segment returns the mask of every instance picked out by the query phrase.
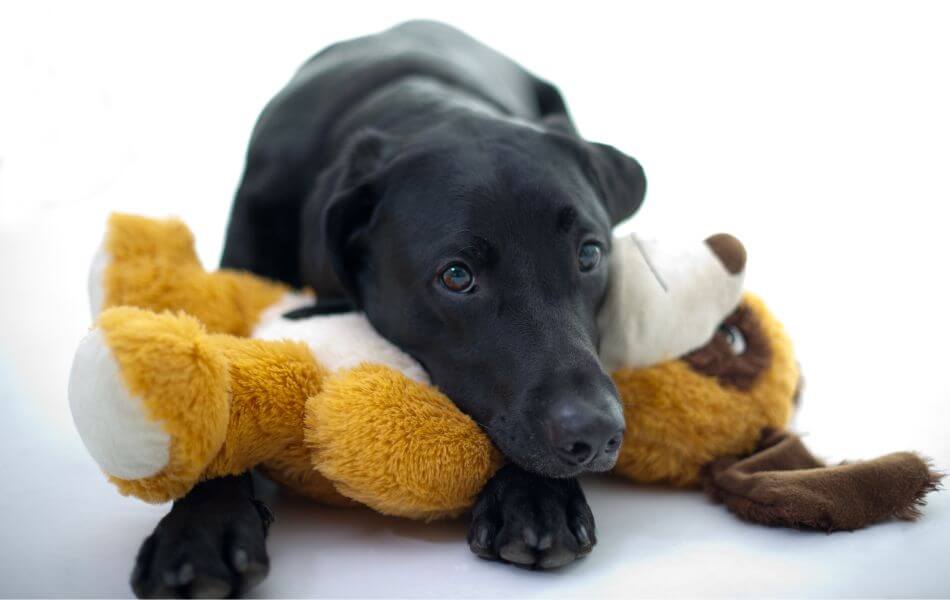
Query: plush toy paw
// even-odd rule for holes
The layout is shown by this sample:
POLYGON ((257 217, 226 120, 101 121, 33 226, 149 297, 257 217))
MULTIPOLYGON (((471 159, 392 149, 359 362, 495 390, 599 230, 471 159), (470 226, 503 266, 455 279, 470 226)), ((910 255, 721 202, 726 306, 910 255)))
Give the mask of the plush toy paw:
POLYGON ((96 326, 82 341, 75 355, 69 383, 70 406, 77 429, 93 457, 122 491, 153 502, 162 502, 182 495, 196 483, 210 460, 223 443, 228 424, 228 376, 226 363, 218 351, 205 341, 204 328, 193 318, 120 307, 105 311, 98 320, 96 326))
POLYGON ((248 336, 264 310, 280 303, 290 292, 286 286, 241 272, 225 270, 210 274, 204 270, 195 251, 192 234, 185 224, 176 219, 161 220, 116 213, 110 216, 105 237, 93 260, 88 277, 90 307, 94 319, 102 309, 117 306, 133 306, 158 312, 166 310, 183 311, 199 319, 209 332, 248 336))
POLYGON ((135 301, 151 296, 158 300, 161 282, 187 269, 200 268, 192 234, 185 224, 176 219, 162 220, 118 213, 110 215, 106 234, 93 259, 88 276, 88 288, 91 312, 94 318, 105 308, 116 305, 140 305, 135 301))
POLYGON ((548 479, 530 474, 512 465, 508 465, 497 472, 482 492, 475 505, 468 540, 471 550, 482 558, 498 559, 521 566, 545 569, 557 568, 589 553, 597 541, 593 516, 579 483, 574 479, 548 479))
POLYGON ((891 518, 914 520, 920 516, 919 508, 924 502, 925 495, 938 487, 942 475, 933 471, 929 463, 914 453, 900 452, 865 461, 828 466, 811 454, 798 436, 786 431, 769 431, 764 434, 759 449, 747 457, 719 458, 703 470, 705 491, 716 501, 722 502, 736 515, 751 522, 825 531, 854 530, 891 518))

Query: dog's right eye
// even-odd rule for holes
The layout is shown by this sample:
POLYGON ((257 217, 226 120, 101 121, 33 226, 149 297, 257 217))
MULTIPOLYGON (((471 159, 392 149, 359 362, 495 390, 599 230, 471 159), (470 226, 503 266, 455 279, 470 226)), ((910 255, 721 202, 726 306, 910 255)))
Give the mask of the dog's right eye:
POLYGON ((466 293, 471 291, 474 287, 475 279, 470 269, 464 265, 456 263, 448 266, 442 272, 440 276, 440 281, 445 288, 455 293, 466 293))
POLYGON ((603 254, 603 248, 599 243, 593 242, 587 242, 582 244, 578 252, 578 261, 579 267, 582 272, 590 272, 600 264, 603 254))

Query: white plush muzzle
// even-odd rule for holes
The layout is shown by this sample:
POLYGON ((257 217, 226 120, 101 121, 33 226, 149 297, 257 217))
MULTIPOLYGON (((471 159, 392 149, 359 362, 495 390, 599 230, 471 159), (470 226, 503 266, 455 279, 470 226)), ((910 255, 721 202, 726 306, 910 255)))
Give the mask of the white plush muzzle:
POLYGON ((610 268, 610 288, 598 318, 601 335, 600 355, 606 369, 612 371, 622 367, 645 367, 681 356, 706 344, 712 337, 721 323, 737 306, 741 298, 745 271, 731 274, 705 241, 680 246, 643 239, 633 234, 615 239, 610 268))

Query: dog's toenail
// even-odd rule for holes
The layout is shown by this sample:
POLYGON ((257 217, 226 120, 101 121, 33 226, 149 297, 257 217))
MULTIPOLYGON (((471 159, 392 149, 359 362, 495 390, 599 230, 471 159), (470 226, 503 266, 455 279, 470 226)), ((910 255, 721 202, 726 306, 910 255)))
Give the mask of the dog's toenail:
POLYGON ((551 533, 546 533, 539 541, 537 547, 540 550, 546 550, 550 549, 553 545, 553 537, 551 533))
POLYGON ((178 584, 183 585, 190 583, 193 579, 195 575, 194 566, 189 561, 180 566, 177 576, 178 584))
POLYGON ((530 526, 526 526, 523 531, 523 538, 526 544, 531 547, 536 547, 538 543, 538 536, 534 529, 530 526))
POLYGON ((489 535, 488 526, 482 525, 478 527, 475 538, 478 546, 482 548, 487 548, 488 544, 488 533, 489 535))
POLYGON ((249 562, 248 554, 243 548, 238 548, 233 552, 232 561, 234 567, 237 572, 242 573, 246 570, 249 562))
POLYGON ((576 536, 579 542, 583 546, 587 546, 590 542, 590 538, 587 529, 583 524, 579 524, 576 529, 576 536))

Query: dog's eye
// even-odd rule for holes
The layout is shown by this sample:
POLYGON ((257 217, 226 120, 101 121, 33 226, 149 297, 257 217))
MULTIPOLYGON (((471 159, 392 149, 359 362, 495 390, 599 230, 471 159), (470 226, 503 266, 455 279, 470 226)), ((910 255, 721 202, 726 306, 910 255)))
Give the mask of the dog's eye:
POLYGON ((475 279, 469 268, 461 264, 452 264, 445 268, 440 275, 440 279, 443 285, 449 290, 456 293, 466 293, 472 290, 474 286, 475 279))
POLYGON ((593 242, 587 242, 581 245, 578 254, 578 261, 581 272, 589 272, 598 266, 602 260, 603 252, 603 248, 599 243, 593 242))
POLYGON ((731 325, 721 325, 718 332, 725 338, 729 345, 731 353, 736 356, 744 354, 747 348, 746 340, 740 329, 738 327, 731 325))

